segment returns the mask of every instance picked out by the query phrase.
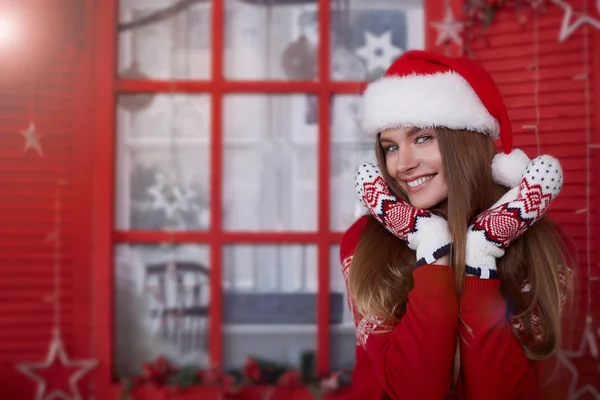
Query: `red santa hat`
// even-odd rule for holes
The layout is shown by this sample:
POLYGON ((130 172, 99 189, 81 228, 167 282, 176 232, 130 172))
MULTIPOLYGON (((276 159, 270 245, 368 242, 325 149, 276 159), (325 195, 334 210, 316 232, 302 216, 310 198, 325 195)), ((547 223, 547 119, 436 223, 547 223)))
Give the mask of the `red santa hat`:
POLYGON ((368 85, 364 95, 364 114, 363 127, 371 134, 376 134, 386 129, 401 127, 418 127, 422 128, 443 127, 450 129, 475 131, 486 135, 493 139, 500 139, 504 152, 495 156, 492 165, 493 178, 497 182, 510 188, 518 185, 529 159, 522 151, 512 148, 512 130, 505 104, 497 87, 490 75, 476 62, 467 58, 452 58, 431 52, 413 50, 405 53, 392 64, 382 78, 368 85))

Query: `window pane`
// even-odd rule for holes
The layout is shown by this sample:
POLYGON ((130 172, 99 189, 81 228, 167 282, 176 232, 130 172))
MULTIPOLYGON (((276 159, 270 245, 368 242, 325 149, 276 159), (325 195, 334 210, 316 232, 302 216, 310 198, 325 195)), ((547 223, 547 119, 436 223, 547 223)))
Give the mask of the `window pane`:
POLYGON ((331 145, 330 210, 330 228, 334 231, 344 231, 361 215, 366 211, 357 197, 354 185, 354 176, 359 164, 366 162, 376 163, 374 148, 375 138, 367 135, 361 130, 360 120, 362 112, 362 101, 360 96, 354 95, 337 95, 333 97, 332 108, 331 145))
POLYGON ((225 368, 237 368, 243 365, 247 356, 251 355, 274 362, 300 367, 302 353, 315 352, 316 347, 317 271, 317 248, 313 245, 232 245, 223 248, 223 300, 224 360, 225 368))
POLYGON ((119 97, 117 116, 116 229, 151 230, 207 230, 209 225, 210 168, 210 97, 203 95, 124 95, 119 97))
POLYGON ((191 245, 162 246, 154 245, 118 245, 115 250, 115 355, 115 371, 118 376, 129 374, 139 374, 141 365, 163 355, 178 365, 190 365, 206 366, 208 362, 209 306, 210 302, 209 267, 209 250, 207 246, 191 245))
POLYGON ((330 290, 332 297, 330 309, 330 313, 332 324, 330 334, 330 362, 332 371, 340 371, 346 369, 352 369, 355 362, 355 354, 356 340, 353 317, 348 305, 347 292, 345 282, 342 274, 339 256, 340 246, 330 246, 330 290))
POLYGON ((211 1, 207 0, 186 7, 181 11, 172 7, 175 2, 171 0, 120 0, 119 61, 119 76, 123 78, 152 79, 210 79, 211 51, 211 1))
POLYGON ((424 17, 422 0, 414 0, 394 2, 386 1, 359 0, 350 2, 333 2, 331 16, 331 36, 330 73, 333 80, 373 80, 381 76, 393 61, 408 49, 424 49, 424 17))
POLYGON ((317 133, 318 129, 316 96, 300 95, 233 95, 224 97, 223 190, 223 227, 228 230, 313 231, 317 226, 317 133))
POLYGON ((283 5, 271 0, 260 1, 226 0, 225 37, 225 76, 230 79, 255 80, 277 79, 282 80, 312 80, 317 78, 318 72, 317 65, 318 32, 317 1, 283 5))

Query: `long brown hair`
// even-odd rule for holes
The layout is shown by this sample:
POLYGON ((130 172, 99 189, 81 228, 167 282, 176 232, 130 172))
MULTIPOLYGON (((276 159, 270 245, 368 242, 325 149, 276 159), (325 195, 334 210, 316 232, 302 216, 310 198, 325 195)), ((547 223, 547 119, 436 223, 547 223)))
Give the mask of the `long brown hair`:
MULTIPOLYGON (((497 262, 502 284, 501 292, 509 307, 509 313, 530 330, 534 308, 535 318, 539 318, 540 336, 537 340, 528 340, 517 334, 528 357, 537 360, 545 359, 557 349, 561 338, 560 309, 561 293, 559 271, 571 264, 571 258, 559 229, 549 218, 543 217, 506 249, 505 256, 497 262), (523 290, 524 282, 528 282, 528 290, 523 290)), ((449 230, 453 243, 451 262, 455 270, 457 297, 461 293, 465 277, 465 253, 467 228, 472 218, 495 203, 508 190, 493 181, 491 170, 492 159, 496 153, 492 140, 481 133, 436 128, 436 134, 447 177, 448 189, 447 199, 433 208, 447 217, 449 230)), ((392 323, 398 321, 405 312, 407 296, 413 285, 412 272, 415 261, 415 255, 404 242, 391 234, 373 217, 369 217, 353 258, 348 277, 349 292, 359 310, 364 314, 374 315, 392 323)), ((393 178, 387 173, 384 152, 377 136, 375 149, 379 165, 385 180, 395 195, 408 201, 407 196, 393 178)))

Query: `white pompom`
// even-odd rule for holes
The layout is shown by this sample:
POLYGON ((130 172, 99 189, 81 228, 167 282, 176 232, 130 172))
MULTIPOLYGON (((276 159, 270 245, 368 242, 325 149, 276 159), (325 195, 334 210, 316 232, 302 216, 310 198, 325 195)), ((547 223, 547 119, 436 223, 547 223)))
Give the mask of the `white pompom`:
POLYGON ((494 156, 492 163, 492 175, 495 182, 506 187, 512 188, 513 187, 518 186, 529 162, 531 161, 527 155, 521 149, 513 149, 509 154, 501 153, 494 156))

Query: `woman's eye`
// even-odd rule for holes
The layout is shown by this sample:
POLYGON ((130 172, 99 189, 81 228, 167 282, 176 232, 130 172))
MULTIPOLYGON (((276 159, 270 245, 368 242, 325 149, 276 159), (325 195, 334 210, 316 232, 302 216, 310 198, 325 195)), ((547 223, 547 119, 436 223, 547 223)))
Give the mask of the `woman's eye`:
POLYGON ((397 145, 390 145, 386 147, 385 150, 386 154, 388 152, 395 151, 399 148, 398 147, 397 145))
POLYGON ((419 144, 424 143, 432 139, 434 137, 430 135, 424 135, 416 138, 415 143, 419 144))

